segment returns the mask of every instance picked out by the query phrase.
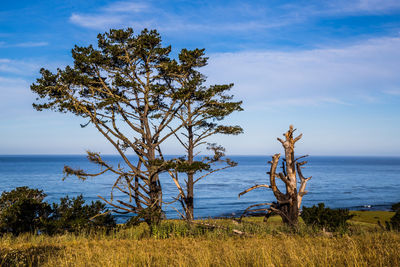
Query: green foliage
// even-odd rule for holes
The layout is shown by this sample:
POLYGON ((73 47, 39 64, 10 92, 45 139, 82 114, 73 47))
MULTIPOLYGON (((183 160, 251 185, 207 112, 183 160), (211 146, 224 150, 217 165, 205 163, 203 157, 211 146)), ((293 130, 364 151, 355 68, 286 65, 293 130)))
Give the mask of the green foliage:
POLYGON ((3 192, 0 197, 0 233, 11 233, 17 235, 24 232, 29 232, 34 233, 44 229, 47 223, 48 217, 51 212, 51 208, 50 205, 43 201, 46 195, 42 190, 28 188, 25 186, 23 187, 19 187, 9 192, 3 192))
POLYGON ((49 234, 68 232, 74 232, 89 231, 94 228, 101 228, 110 229, 116 226, 115 218, 109 213, 108 214, 104 204, 99 201, 94 202, 92 201, 90 205, 86 205, 82 195, 70 199, 68 196, 61 198, 59 204, 53 204, 53 213, 50 221, 46 229, 49 234))
POLYGON ((400 210, 400 202, 393 204, 391 208, 393 211, 398 212, 396 211, 400 210))
POLYGON ((386 228, 388 231, 392 230, 396 231, 400 231, 400 203, 395 203, 397 204, 392 205, 392 210, 396 211, 393 217, 391 217, 389 222, 387 221, 385 222, 386 226, 386 228))
POLYGON ((395 214, 390 220, 390 223, 391 229, 398 231, 400 231, 400 209, 398 209, 395 214))
POLYGON ((207 138, 217 134, 235 135, 243 132, 242 127, 235 125, 222 125, 220 121, 235 111, 241 111, 241 101, 233 101, 233 96, 228 93, 234 84, 205 86, 205 76, 197 70, 207 65, 204 49, 182 49, 177 59, 170 58, 171 46, 162 46, 161 37, 157 31, 145 29, 136 36, 132 28, 125 29, 113 29, 97 36, 98 42, 97 46, 90 45, 86 47, 75 46, 72 50, 73 66, 68 66, 53 73, 45 69, 40 70, 41 75, 31 87, 37 98, 33 106, 38 111, 49 109, 54 111, 73 114, 84 119, 83 127, 92 124, 114 147, 121 156, 127 167, 113 167, 102 160, 99 154, 88 152, 88 160, 102 167, 103 171, 96 173, 88 173, 80 169, 75 169, 65 166, 64 171, 66 176, 73 175, 84 180, 88 177, 95 177, 109 171, 118 175, 112 189, 129 195, 129 204, 120 200, 112 204, 120 213, 130 212, 142 218, 151 225, 160 222, 162 214, 162 189, 158 174, 167 171, 174 171, 177 180, 178 173, 187 173, 187 197, 182 190, 180 199, 185 211, 189 209, 193 218, 193 188, 195 183, 212 172, 237 165, 233 161, 226 159, 221 146, 210 146, 215 157, 205 157, 201 160, 194 160, 195 148, 207 143, 207 138), (185 158, 166 161, 160 148, 165 140, 175 136, 187 151, 185 158), (125 154, 126 151, 133 152, 138 156, 139 163, 131 162, 125 154), (198 177, 192 177, 198 172, 209 172, 198 177), (188 139, 178 138, 181 134, 188 139))
POLYGON ((396 211, 395 215, 391 218, 390 222, 393 228, 394 229, 398 231, 400 231, 400 209, 396 211))
POLYGON ((303 206, 303 210, 301 214, 301 217, 305 223, 305 224, 313 227, 325 229, 331 231, 346 230, 348 225, 347 225, 346 221, 352 218, 355 215, 350 215, 350 214, 348 209, 335 209, 325 208, 324 203, 318 203, 318 206, 313 206, 309 208, 303 206))
POLYGON ((18 235, 25 232, 36 233, 40 232, 42 233, 53 234, 67 232, 76 232, 89 231, 95 228, 102 228, 109 230, 116 225, 114 217, 105 210, 105 205, 99 201, 93 202, 89 205, 84 205, 83 195, 70 199, 68 196, 60 199, 60 204, 54 204, 51 206, 47 203, 43 201, 46 195, 42 190, 34 189, 26 187, 19 187, 9 192, 3 192, 0 198, 0 233, 10 233, 14 235, 18 235), (102 213, 107 213, 103 215, 98 215, 102 213))
POLYGON ((125 213, 142 214, 144 220, 150 224, 159 223, 162 215, 161 206, 162 190, 158 175, 166 170, 161 149, 161 144, 183 126, 179 123, 171 123, 190 96, 191 87, 183 86, 179 80, 185 70, 201 63, 201 59, 193 61, 193 54, 202 53, 202 50, 189 51, 184 49, 179 57, 180 63, 170 58, 171 46, 162 46, 161 37, 157 31, 145 29, 136 35, 132 28, 114 29, 97 36, 98 42, 97 46, 90 45, 85 47, 75 46, 72 50, 73 66, 68 66, 53 73, 45 69, 40 70, 41 75, 31 87, 37 98, 33 106, 38 111, 49 109, 59 112, 70 113, 84 119, 82 127, 92 124, 116 150, 127 167, 115 167, 103 161, 98 153, 88 152, 88 160, 102 167, 103 171, 96 173, 88 173, 80 169, 74 170, 66 165, 64 172, 66 176, 73 175, 81 179, 98 176, 108 172, 118 175, 111 190, 117 190, 129 196, 129 203, 120 200, 112 204, 116 212, 125 213), (131 161, 125 156, 125 151, 134 152, 138 157, 139 163, 131 161))

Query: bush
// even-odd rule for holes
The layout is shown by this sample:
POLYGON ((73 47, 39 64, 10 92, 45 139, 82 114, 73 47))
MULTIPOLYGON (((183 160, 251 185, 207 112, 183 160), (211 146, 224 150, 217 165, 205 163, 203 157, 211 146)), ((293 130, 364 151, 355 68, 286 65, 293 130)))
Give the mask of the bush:
POLYGON ((395 212, 399 210, 400 210, 400 202, 396 203, 391 206, 392 211, 396 211, 395 212))
POLYGON ((19 187, 9 192, 3 192, 0 197, 0 233, 10 233, 17 235, 25 232, 38 233, 38 232, 50 234, 69 232, 80 232, 84 231, 88 232, 95 228, 101 228, 107 231, 116 226, 115 218, 107 211, 104 204, 99 201, 94 202, 92 201, 90 205, 86 205, 82 195, 71 199, 68 196, 60 199, 60 204, 54 204, 51 206, 47 203, 43 201, 46 195, 42 190, 32 189, 26 187, 19 187))
POLYGON ((355 215, 350 215, 348 209, 335 209, 325 208, 324 203, 319 203, 317 208, 315 205, 309 208, 303 206, 303 210, 301 214, 301 217, 305 223, 305 224, 313 227, 325 229, 329 231, 347 230, 347 225, 346 221, 352 218, 355 215))
POLYGON ((90 205, 85 205, 82 194, 77 197, 71 199, 67 196, 60 199, 60 204, 53 204, 53 213, 51 217, 51 221, 47 228, 47 232, 50 234, 68 232, 80 232, 85 231, 87 232, 95 228, 102 228, 109 230, 117 225, 116 224, 114 217, 109 213, 104 204, 99 201, 94 202, 92 201, 90 205))
POLYGON ((42 190, 28 188, 25 186, 23 187, 19 187, 9 192, 3 192, 0 197, 0 233, 11 233, 17 235, 24 232, 29 232, 34 233, 42 230, 46 227, 49 216, 51 212, 51 208, 49 204, 43 201, 46 195, 42 190))
POLYGON ((400 231, 400 209, 398 209, 395 214, 390 220, 390 228, 393 230, 400 231))
POLYGON ((400 202, 392 205, 392 210, 395 211, 395 215, 392 217, 391 218, 389 222, 386 221, 385 223, 386 225, 386 230, 390 231, 391 230, 400 231, 400 202))

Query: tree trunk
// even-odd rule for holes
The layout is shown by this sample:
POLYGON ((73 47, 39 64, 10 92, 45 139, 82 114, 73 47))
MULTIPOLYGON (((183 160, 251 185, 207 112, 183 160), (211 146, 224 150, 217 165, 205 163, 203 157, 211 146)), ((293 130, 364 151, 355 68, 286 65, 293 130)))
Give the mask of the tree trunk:
POLYGON ((145 213, 145 220, 147 224, 152 225, 157 225, 161 222, 162 218, 162 214, 161 197, 162 197, 161 192, 161 186, 158 179, 158 175, 157 174, 157 179, 155 179, 151 182, 149 187, 150 191, 150 201, 152 204, 147 207, 145 213))
MULTIPOLYGON (((190 221, 194 220, 194 175, 193 171, 189 171, 187 174, 187 192, 185 201, 186 207, 186 219, 190 221)), ((193 137, 194 139, 193 132, 193 127, 191 124, 191 117, 189 117, 188 138, 188 161, 189 165, 193 164, 194 158, 194 146, 193 141, 194 143, 193 137)), ((188 110, 190 111, 190 105, 188 110)))
POLYGON ((185 201, 186 207, 186 219, 190 221, 192 221, 194 218, 194 195, 193 174, 188 174, 187 177, 188 178, 187 185, 187 193, 185 201))
MULTIPOLYGON (((149 177, 149 185, 148 183, 149 191, 149 198, 150 200, 145 211, 144 219, 150 226, 157 225, 161 222, 162 218, 162 190, 157 169, 153 166, 151 166, 151 162, 148 170, 150 174, 149 177)), ((149 149, 148 158, 150 162, 155 161, 156 159, 156 153, 155 149, 149 149)))
POLYGON ((294 194, 289 197, 289 199, 293 200, 292 203, 283 204, 283 205, 276 207, 284 214, 280 214, 281 217, 284 224, 291 226, 296 226, 298 222, 299 211, 297 203, 297 201, 295 201, 297 194, 294 194))

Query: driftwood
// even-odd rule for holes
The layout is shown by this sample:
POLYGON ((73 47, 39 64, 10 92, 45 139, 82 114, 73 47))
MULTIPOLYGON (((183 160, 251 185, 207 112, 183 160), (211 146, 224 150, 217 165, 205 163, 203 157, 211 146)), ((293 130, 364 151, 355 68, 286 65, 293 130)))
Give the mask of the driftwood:
POLYGON ((285 158, 281 159, 282 167, 281 165, 282 172, 277 173, 277 169, 281 154, 274 154, 270 163, 270 171, 266 173, 269 175, 269 184, 256 185, 249 188, 239 194, 239 197, 255 189, 263 187, 271 189, 277 201, 270 203, 264 203, 252 205, 247 208, 242 215, 241 218, 249 213, 253 212, 266 211, 264 222, 273 214, 280 215, 284 223, 291 226, 297 225, 298 221, 299 212, 303 196, 307 194, 306 187, 307 182, 311 179, 311 177, 305 178, 303 175, 301 170, 303 165, 307 164, 307 161, 298 161, 308 156, 307 155, 296 158, 294 156, 294 144, 301 139, 302 134, 294 138, 293 134, 295 130, 291 124, 288 131, 284 134, 285 140, 278 138, 277 139, 283 146, 285 153, 285 158), (276 185, 276 178, 280 179, 285 183, 286 192, 282 193, 276 185), (297 176, 298 176, 300 184, 299 188, 297 188, 297 176), (267 208, 260 208, 260 206, 270 206, 267 208), (257 209, 252 208, 257 207, 257 209))

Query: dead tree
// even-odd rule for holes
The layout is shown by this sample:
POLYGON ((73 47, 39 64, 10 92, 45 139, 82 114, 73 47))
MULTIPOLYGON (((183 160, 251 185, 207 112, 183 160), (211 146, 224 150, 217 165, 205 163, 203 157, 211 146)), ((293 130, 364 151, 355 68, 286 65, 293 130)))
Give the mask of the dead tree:
POLYGON ((301 170, 303 165, 307 163, 307 161, 298 161, 308 156, 307 155, 295 158, 294 153, 294 149, 295 143, 301 139, 302 134, 294 138, 293 134, 295 130, 291 124, 288 131, 284 134, 285 140, 278 138, 277 139, 283 146, 285 153, 285 157, 281 162, 281 166, 282 172, 277 173, 276 169, 278 166, 280 158, 280 154, 273 155, 272 159, 269 163, 271 164, 270 171, 266 173, 269 175, 269 184, 262 184, 253 186, 244 191, 239 194, 239 197, 257 188, 270 188, 273 192, 277 202, 267 203, 262 203, 249 206, 243 213, 241 218, 249 213, 267 211, 264 220, 265 221, 273 214, 277 214, 281 216, 282 220, 286 225, 295 226, 297 225, 298 221, 299 212, 303 196, 308 192, 305 190, 307 181, 311 179, 311 177, 305 178, 303 175, 301 170), (281 179, 285 185, 286 193, 281 192, 276 183, 276 178, 281 179), (299 189, 297 186, 297 176, 298 174, 300 184, 299 189), (266 206, 270 206, 267 208, 263 208, 266 206))

